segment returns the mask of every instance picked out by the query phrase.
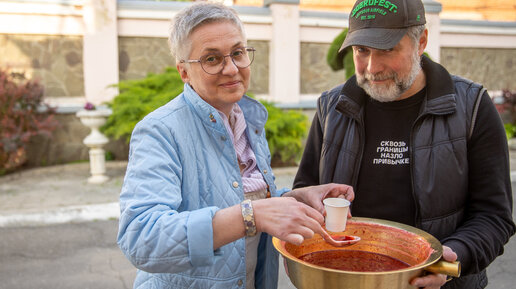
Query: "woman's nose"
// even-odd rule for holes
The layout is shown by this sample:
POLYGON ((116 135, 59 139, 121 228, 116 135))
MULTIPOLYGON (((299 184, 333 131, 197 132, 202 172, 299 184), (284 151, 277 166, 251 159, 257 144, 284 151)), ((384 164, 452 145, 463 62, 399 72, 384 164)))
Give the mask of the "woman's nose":
POLYGON ((226 57, 225 60, 224 66, 222 70, 222 74, 227 75, 233 75, 237 73, 239 69, 235 64, 231 58, 232 57, 226 57))

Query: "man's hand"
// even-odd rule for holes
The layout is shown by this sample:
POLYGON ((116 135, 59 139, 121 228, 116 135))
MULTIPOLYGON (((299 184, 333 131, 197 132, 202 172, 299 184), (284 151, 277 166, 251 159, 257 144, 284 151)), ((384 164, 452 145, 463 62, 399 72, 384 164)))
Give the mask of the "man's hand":
MULTIPOLYGON (((425 289, 435 289, 439 288, 444 285, 447 281, 447 276, 443 274, 431 274, 421 277, 414 278, 410 283, 412 285, 418 287, 422 287, 425 289)), ((443 246, 443 259, 449 262, 453 262, 457 260, 457 256, 455 252, 450 248, 446 246, 443 246)))
MULTIPOLYGON (((331 197, 339 197, 344 198, 350 201, 354 200, 354 192, 352 187, 348 185, 331 183, 322 185, 299 188, 286 193, 282 196, 289 197, 293 197, 297 200, 306 204, 312 207, 318 211, 325 216, 325 211, 324 206, 322 202, 323 199, 331 197)), ((351 215, 347 216, 351 218, 351 215)))

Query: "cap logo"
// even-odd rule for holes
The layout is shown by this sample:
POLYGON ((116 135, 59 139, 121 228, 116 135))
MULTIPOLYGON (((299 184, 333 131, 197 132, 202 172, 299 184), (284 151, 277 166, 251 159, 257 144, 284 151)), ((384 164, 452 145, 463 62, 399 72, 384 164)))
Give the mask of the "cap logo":
POLYGON ((398 7, 394 4, 389 1, 383 0, 365 0, 356 5, 351 14, 351 16, 361 20, 373 19, 377 16, 373 14, 367 15, 361 15, 367 13, 376 13, 385 16, 388 12, 393 13, 397 13, 398 7))

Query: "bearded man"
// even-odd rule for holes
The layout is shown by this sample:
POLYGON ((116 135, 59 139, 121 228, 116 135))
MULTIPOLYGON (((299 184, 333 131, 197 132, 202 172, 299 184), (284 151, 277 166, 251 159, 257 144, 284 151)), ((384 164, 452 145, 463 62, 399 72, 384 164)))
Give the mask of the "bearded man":
POLYGON ((479 84, 448 73, 444 67, 423 55, 428 39, 424 7, 420 0, 400 0, 380 1, 358 0, 349 16, 349 31, 340 51, 351 45, 356 74, 343 84, 322 94, 319 99, 303 156, 294 183, 295 188, 328 183, 341 183, 353 186, 356 195, 351 207, 352 216, 377 218, 399 222, 425 230, 437 238, 444 246, 443 258, 449 261, 461 261, 462 277, 452 279, 440 274, 431 274, 411 280, 413 286, 431 288, 482 288, 487 286, 486 268, 495 258, 503 253, 503 247, 516 230, 512 217, 512 193, 507 142, 504 128, 499 115, 485 89, 479 84))

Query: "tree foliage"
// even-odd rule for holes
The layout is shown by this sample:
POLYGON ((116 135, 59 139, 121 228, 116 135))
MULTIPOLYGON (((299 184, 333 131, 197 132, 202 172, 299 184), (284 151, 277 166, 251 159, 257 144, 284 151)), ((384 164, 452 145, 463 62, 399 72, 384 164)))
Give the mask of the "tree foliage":
POLYGON ((355 73, 355 69, 353 59, 353 55, 351 47, 347 47, 347 48, 340 52, 339 51, 346 37, 349 28, 344 28, 342 32, 338 35, 334 39, 328 50, 327 57, 327 62, 330 67, 333 71, 345 70, 345 76, 347 80, 355 73))

